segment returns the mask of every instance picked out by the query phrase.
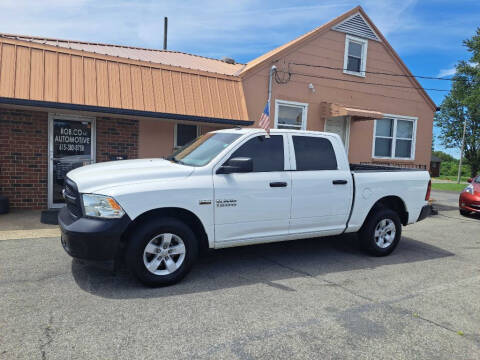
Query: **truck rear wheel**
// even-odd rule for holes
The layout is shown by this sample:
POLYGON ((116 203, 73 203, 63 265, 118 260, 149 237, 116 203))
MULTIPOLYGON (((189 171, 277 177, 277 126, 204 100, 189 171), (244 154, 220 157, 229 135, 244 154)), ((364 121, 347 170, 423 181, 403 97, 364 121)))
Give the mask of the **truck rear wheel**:
POLYGON ((174 284, 178 282, 188 273, 192 266, 198 255, 198 244, 195 236, 191 229, 184 223, 174 218, 163 218, 147 222, 140 225, 131 233, 125 253, 127 265, 135 276, 143 283, 149 286, 166 286, 174 284))
POLYGON ((402 227, 398 214, 393 210, 386 208, 380 208, 371 214, 362 228, 359 233, 359 235, 363 248, 371 254, 375 256, 385 256, 390 254, 395 248, 400 240, 402 227))

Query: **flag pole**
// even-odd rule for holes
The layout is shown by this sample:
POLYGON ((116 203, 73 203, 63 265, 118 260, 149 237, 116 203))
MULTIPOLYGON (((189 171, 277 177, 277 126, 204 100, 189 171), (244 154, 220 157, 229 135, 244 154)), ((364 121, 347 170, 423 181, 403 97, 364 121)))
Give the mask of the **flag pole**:
POLYGON ((268 107, 269 115, 271 118, 271 100, 272 88, 272 84, 273 74, 276 72, 277 68, 275 65, 272 65, 272 66, 269 73, 269 77, 268 92, 268 107))

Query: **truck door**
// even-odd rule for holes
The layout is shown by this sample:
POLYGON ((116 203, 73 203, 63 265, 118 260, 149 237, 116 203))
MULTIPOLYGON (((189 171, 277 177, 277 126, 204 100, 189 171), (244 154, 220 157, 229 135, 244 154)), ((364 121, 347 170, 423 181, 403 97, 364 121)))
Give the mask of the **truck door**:
MULTIPOLYGON (((249 158, 253 159, 253 171, 248 173, 213 174, 215 207, 215 244, 219 247, 235 242, 259 242, 273 240, 279 236, 288 236, 291 201, 291 174, 284 169, 289 165, 287 140, 284 135, 272 135, 268 138, 261 136, 255 136, 248 140, 230 155, 228 159, 239 157, 249 158)), ((223 164, 229 163, 227 159, 223 164)))
MULTIPOLYGON (((290 227, 290 234, 309 233, 337 234, 343 231, 350 211, 353 192, 352 178, 345 154, 337 159, 333 144, 340 148, 340 144, 332 143, 335 138, 312 135, 292 135, 290 139, 290 147, 295 168, 292 172, 292 209, 290 227)), ((342 147, 337 152, 344 151, 342 147)))

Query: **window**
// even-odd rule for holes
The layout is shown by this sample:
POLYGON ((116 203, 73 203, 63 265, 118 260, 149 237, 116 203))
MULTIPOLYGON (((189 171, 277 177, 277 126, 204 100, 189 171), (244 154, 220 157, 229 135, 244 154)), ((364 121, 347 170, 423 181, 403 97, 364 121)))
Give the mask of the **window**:
POLYGON ((368 40, 346 35, 345 51, 344 60, 344 73, 360 76, 365 76, 366 64, 367 52, 368 40))
POLYGON ((247 157, 253 159, 253 172, 260 172, 284 171, 284 150, 283 135, 274 135, 267 138, 264 136, 258 136, 249 140, 232 154, 230 158, 241 157, 247 157))
POLYGON ((412 118, 398 118, 390 117, 374 121, 375 123, 374 157, 387 158, 410 159, 414 159, 415 135, 415 131, 416 119, 412 118))
POLYGON ((203 166, 210 162, 211 160, 241 136, 239 134, 227 133, 208 133, 198 138, 189 145, 177 150, 166 159, 182 164, 192 166, 203 166))
POLYGON ((308 104, 302 103, 293 102, 281 100, 276 100, 275 105, 275 128, 284 129, 294 129, 305 130, 306 128, 307 113, 308 109, 308 104))
POLYGON ((194 125, 180 124, 176 124, 175 130, 174 147, 176 148, 181 147, 189 143, 195 139, 197 138, 199 131, 198 126, 194 125))
POLYGON ((337 170, 337 162, 335 153, 331 143, 328 139, 320 137, 296 136, 292 136, 295 153, 297 171, 320 170, 337 170))

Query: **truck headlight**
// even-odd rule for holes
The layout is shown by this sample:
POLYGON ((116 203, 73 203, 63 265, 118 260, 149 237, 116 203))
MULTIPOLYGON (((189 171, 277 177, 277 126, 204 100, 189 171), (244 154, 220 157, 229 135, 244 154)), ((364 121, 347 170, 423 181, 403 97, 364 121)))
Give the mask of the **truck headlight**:
POLYGON ((119 204, 111 197, 106 196, 102 195, 92 194, 83 194, 82 196, 85 215, 87 216, 103 218, 121 218, 125 213, 119 204))
POLYGON ((471 185, 469 185, 462 191, 465 192, 469 193, 473 195, 474 191, 473 185, 469 184, 471 185))

